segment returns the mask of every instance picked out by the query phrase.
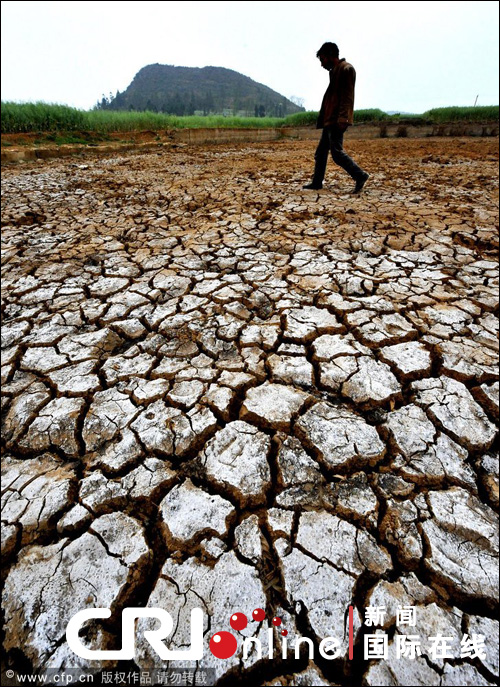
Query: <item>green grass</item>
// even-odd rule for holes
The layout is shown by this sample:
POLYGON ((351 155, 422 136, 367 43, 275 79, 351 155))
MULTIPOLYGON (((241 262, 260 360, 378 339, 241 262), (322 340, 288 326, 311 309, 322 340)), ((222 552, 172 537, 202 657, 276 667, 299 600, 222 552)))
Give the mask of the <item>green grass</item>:
POLYGON ((164 130, 186 128, 264 128, 280 126, 285 120, 273 118, 243 118, 216 116, 191 116, 183 117, 151 112, 117 112, 106 110, 83 111, 65 106, 42 103, 31 103, 21 104, 9 102, 1 102, 1 133, 65 132, 96 132, 101 133, 164 130))
MULTIPOLYGON (((43 103, 23 103, 1 102, 1 133, 36 133, 47 132, 60 134, 59 139, 65 142, 86 142, 90 144, 90 140, 85 140, 85 132, 95 135, 105 135, 111 133, 146 131, 156 131, 186 128, 269 128, 287 126, 315 126, 318 112, 299 113, 282 119, 274 118, 243 118, 216 116, 191 116, 181 117, 151 112, 117 112, 106 110, 97 110, 85 111, 63 105, 43 103), (77 133, 72 141, 71 132, 77 133)), ((379 109, 356 110, 354 114, 354 123, 377 122, 427 122, 440 124, 449 122, 466 121, 494 121, 499 119, 499 106, 485 107, 453 107, 432 109, 420 115, 389 115, 379 109)))
POLYGON ((319 112, 309 111, 307 112, 302 112, 287 116, 282 122, 282 126, 300 127, 315 126, 319 112))
POLYGON ((358 110, 354 112, 354 122, 356 123, 377 122, 387 120, 391 116, 379 109, 366 109, 364 110, 358 110))
POLYGON ((42 103, 26 103, 20 104, 8 102, 1 102, 1 133, 21 133, 43 131, 75 131, 86 130, 87 113, 68 106, 42 103))
POLYGON ((153 131, 169 129, 196 128, 267 128, 277 126, 277 122, 284 121, 273 118, 247 118, 227 117, 214 115, 208 116, 187 116, 183 117, 150 112, 117 112, 102 110, 86 112, 88 119, 88 124, 91 130, 112 132, 127 131, 153 131))
POLYGON ((468 121, 472 122, 479 121, 495 121, 499 119, 499 106, 479 106, 477 107, 449 107, 432 109, 424 113, 422 117, 431 119, 435 123, 444 123, 462 121, 468 121))

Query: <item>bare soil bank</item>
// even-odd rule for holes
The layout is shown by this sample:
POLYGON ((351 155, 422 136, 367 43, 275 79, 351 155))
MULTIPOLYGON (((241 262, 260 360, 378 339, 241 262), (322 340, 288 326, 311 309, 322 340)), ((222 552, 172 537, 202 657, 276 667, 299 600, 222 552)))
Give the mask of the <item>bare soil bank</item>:
MULTIPOLYGON (((318 140, 320 131, 310 127, 258 128, 229 129, 218 128, 128 132, 115 132, 104 135, 74 132, 74 139, 81 138, 88 141, 84 143, 60 144, 50 141, 47 135, 38 133, 2 134, 1 164, 30 160, 44 159, 84 154, 87 150, 95 150, 104 154, 141 148, 146 150, 175 145, 193 145, 264 142, 286 139, 301 140, 318 140)), ((383 138, 420 138, 443 137, 497 137, 499 133, 498 122, 438 124, 415 125, 410 123, 383 123, 357 124, 347 131, 346 140, 361 140, 383 138)))

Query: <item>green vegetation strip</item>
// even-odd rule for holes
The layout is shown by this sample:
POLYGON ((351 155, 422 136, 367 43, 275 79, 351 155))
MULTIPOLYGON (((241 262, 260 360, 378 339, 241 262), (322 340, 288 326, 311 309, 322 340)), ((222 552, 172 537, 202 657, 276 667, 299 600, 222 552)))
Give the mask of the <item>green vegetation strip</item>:
MULTIPOLYGON (((314 126, 318 112, 304 112, 281 118, 258 117, 247 118, 227 117, 214 115, 204 116, 188 116, 182 117, 159 113, 147 112, 120 112, 101 110, 85 111, 62 105, 42 103, 23 103, 1 102, 1 133, 72 132, 105 134, 113 132, 156 131, 186 128, 277 128, 285 126, 295 127, 314 126)), ((499 117, 499 106, 479 106, 477 107, 451 107, 434 109, 419 115, 397 114, 390 115, 378 109, 356 110, 354 116, 355 123, 418 123, 441 124, 452 122, 476 122, 497 121, 499 117)))

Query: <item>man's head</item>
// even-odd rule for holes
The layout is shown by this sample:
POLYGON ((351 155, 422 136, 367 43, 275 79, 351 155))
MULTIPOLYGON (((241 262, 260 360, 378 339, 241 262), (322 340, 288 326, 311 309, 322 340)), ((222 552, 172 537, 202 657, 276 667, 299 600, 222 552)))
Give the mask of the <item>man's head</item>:
POLYGON ((317 57, 318 57, 321 63, 322 67, 328 70, 332 69, 335 66, 339 59, 339 47, 334 43, 328 42, 323 44, 317 53, 317 57))

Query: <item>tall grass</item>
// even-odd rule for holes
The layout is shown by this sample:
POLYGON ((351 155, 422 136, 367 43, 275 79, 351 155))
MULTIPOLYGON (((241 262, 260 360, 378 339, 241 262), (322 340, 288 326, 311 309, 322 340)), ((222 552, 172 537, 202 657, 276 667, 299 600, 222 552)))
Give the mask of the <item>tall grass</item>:
POLYGON ((40 131, 54 131, 63 130, 68 131, 87 130, 87 123, 88 113, 68 106, 38 102, 20 104, 9 102, 1 102, 1 133, 10 133, 40 131))
POLYGON ((315 126, 318 116, 318 112, 310 111, 306 112, 302 112, 287 116, 283 121, 282 125, 286 126, 299 127, 315 126))
MULTIPOLYGON (((460 121, 464 122, 497 121, 499 117, 499 106, 479 106, 475 107, 449 107, 432 109, 422 114, 389 114, 379 109, 371 109, 355 110, 354 115, 354 123, 387 122, 399 122, 403 120, 416 123, 422 123, 426 122, 439 124, 460 121)), ((310 126, 315 124, 318 116, 318 112, 306 112, 288 116, 284 121, 284 126, 310 126)))
MULTIPOLYGON (((152 131, 186 128, 266 128, 286 126, 315 126, 318 112, 308 112, 300 113, 283 118, 243 118, 216 116, 189 116, 183 117, 151 112, 135 112, 100 110, 85 111, 63 105, 43 103, 25 103, 1 102, 1 133, 62 132, 90 132, 100 134, 115 132, 152 131)), ((432 109, 421 115, 390 115, 379 109, 356 110, 354 114, 354 123, 390 121, 398 121, 403 118, 442 124, 441 123, 461 121, 490 121, 497 120, 499 116, 499 106, 487 106, 485 107, 453 107, 432 109)))
POLYGON ((179 116, 150 112, 126 112, 99 110, 86 112, 88 126, 92 130, 104 132, 122 132, 146 130, 157 130, 191 128, 265 128, 277 126, 282 120, 268 117, 258 118, 248 118, 226 117, 221 115, 199 116, 179 116))
POLYGON ((366 109, 364 110, 358 110, 354 112, 354 122, 356 123, 375 122, 382 121, 391 117, 388 114, 379 109, 366 109))
POLYGON ((435 108, 424 113, 422 117, 431 119, 434 123, 443 123, 461 121, 495 121, 499 119, 499 106, 479 106, 475 107, 453 107, 435 108))
POLYGON ((277 127, 283 124, 283 119, 265 117, 261 118, 242 118, 218 116, 190 116, 182 117, 160 113, 99 110, 84 111, 65 106, 42 103, 31 103, 23 104, 8 102, 1 102, 1 133, 58 132, 85 131, 101 133, 143 131, 152 131, 185 128, 244 128, 248 127, 257 128, 277 127))

